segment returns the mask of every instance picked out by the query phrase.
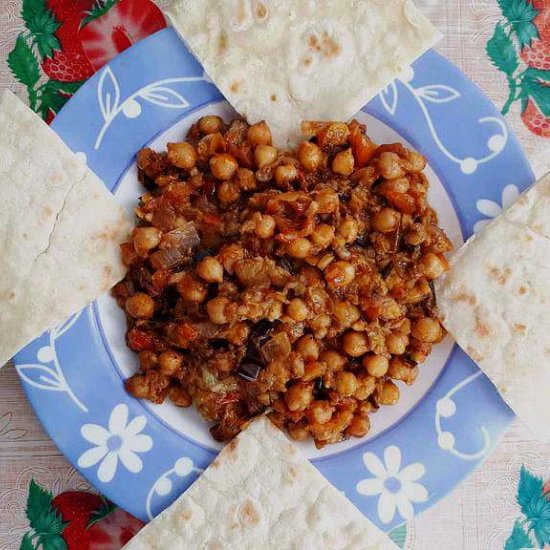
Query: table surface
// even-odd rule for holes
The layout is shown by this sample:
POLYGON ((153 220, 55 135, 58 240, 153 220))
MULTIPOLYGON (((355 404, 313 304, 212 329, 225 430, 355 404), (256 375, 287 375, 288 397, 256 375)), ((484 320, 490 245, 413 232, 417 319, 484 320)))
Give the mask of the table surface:
MULTIPOLYGON (((486 462, 444 499, 396 533, 395 537, 401 548, 427 550, 444 548, 450 550, 503 549, 516 521, 526 519, 516 501, 521 465, 545 480, 550 480, 550 444, 536 443, 521 423, 517 420, 486 462)), ((24 513, 29 483, 31 477, 56 494, 68 489, 91 490, 90 486, 65 460, 43 430, 25 398, 13 365, 9 363, 0 373, 0 550, 18 549, 22 535, 29 527, 24 513)), ((455 63, 487 93, 500 109, 504 105, 509 94, 506 76, 494 68, 485 52, 485 46, 503 17, 495 0, 425 0, 417 2, 446 37, 436 48, 455 63)), ((19 14, 22 2, 15 0, 0 0, 0 88, 9 86, 12 90, 22 91, 21 87, 15 83, 7 65, 6 59, 23 27, 19 14)), ((537 136, 529 129, 516 102, 506 117, 516 132, 538 176, 550 168, 550 138, 537 136)), ((550 22, 550 0, 521 0, 547 9, 550 22)), ((548 49, 550 53, 550 34, 539 24, 540 38, 548 41, 548 49)))

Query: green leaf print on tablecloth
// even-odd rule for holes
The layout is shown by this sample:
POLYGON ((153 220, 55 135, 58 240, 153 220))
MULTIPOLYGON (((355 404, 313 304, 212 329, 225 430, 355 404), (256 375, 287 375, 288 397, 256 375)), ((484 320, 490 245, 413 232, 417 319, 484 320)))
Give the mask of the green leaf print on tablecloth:
POLYGON ((389 535, 393 542, 400 548, 404 548, 406 543, 407 535, 407 525, 403 524, 390 532, 389 535))
POLYGON ((82 21, 82 27, 100 17, 104 15, 116 4, 118 0, 97 0, 92 10, 88 13, 87 17, 82 21))
POLYGON ((495 67, 504 73, 512 75, 519 66, 519 62, 515 46, 510 37, 507 33, 503 24, 497 24, 493 37, 488 42, 486 48, 488 55, 495 67))
POLYGON ((546 544, 550 544, 550 495, 548 489, 544 484, 543 479, 533 474, 523 465, 520 471, 520 476, 516 498, 524 517, 516 520, 511 533, 505 544, 505 550, 520 550, 526 548, 543 548, 546 544))
POLYGON ((36 109, 37 99, 37 94, 34 88, 40 78, 40 74, 38 62, 31 48, 28 44, 23 34, 19 34, 14 49, 10 52, 7 59, 9 67, 16 79, 27 87, 29 98, 29 102, 32 109, 36 109))
POLYGON ((509 22, 509 24, 516 35, 521 48, 531 45, 531 41, 539 36, 537 27, 532 23, 538 12, 531 3, 524 0, 498 0, 498 3, 504 16, 509 22))
POLYGON ((516 520, 513 529, 512 533, 506 542, 504 550, 515 550, 527 548, 534 548, 528 535, 525 533, 519 520, 516 520))

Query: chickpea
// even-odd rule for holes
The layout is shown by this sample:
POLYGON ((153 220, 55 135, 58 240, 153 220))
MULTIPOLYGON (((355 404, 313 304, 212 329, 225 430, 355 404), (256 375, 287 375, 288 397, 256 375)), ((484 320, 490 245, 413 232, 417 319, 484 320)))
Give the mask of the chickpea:
POLYGON ((316 226, 311 236, 313 243, 317 246, 321 248, 325 248, 329 246, 332 241, 334 237, 335 232, 334 228, 330 225, 322 223, 316 226))
POLYGON ((293 181, 297 179, 298 175, 297 167, 291 164, 286 165, 281 165, 276 168, 274 176, 276 184, 282 187, 286 186, 293 181))
POLYGON ((265 121, 261 121, 249 127, 247 133, 247 138, 250 144, 254 146, 263 145, 271 145, 272 141, 272 135, 270 130, 265 121))
POLYGON ((295 321, 299 322, 303 321, 308 317, 310 312, 306 304, 302 299, 298 298, 293 298, 290 302, 287 307, 287 312, 290 317, 295 321))
POLYGON ((352 325, 356 321, 360 319, 361 313, 359 309, 355 306, 348 302, 338 302, 333 308, 333 313, 341 325, 342 327, 346 328, 352 325))
POLYGON ((373 354, 364 358, 362 363, 370 376, 377 378, 384 376, 387 372, 389 367, 389 362, 387 358, 382 355, 373 354))
POLYGON ((419 371, 418 366, 411 366, 398 357, 393 357, 390 363, 390 367, 388 371, 388 376, 395 380, 400 380, 404 382, 409 385, 413 383, 416 379, 418 375, 419 371))
POLYGON ((189 171, 195 166, 197 159, 197 153, 194 147, 190 143, 184 142, 167 144, 168 154, 168 159, 171 164, 179 168, 189 171))
POLYGON ((136 229, 134 234, 133 241, 135 252, 143 256, 156 247, 160 244, 162 234, 160 230, 155 227, 142 227, 136 229))
POLYGON ((319 401, 314 401, 306 413, 306 418, 310 424, 325 424, 330 421, 335 410, 335 408, 328 401, 318 400, 319 401))
POLYGON ((139 292, 127 299, 125 305, 127 313, 132 317, 137 318, 143 318, 145 319, 153 317, 155 305, 153 299, 149 295, 139 292))
POLYGON ((393 355, 403 355, 406 351, 409 344, 409 338, 407 335, 398 333, 391 333, 386 338, 386 346, 389 353, 393 355))
POLYGON ((208 115, 203 117, 199 121, 199 130, 204 134, 211 134, 221 132, 223 126, 223 122, 221 118, 217 116, 213 115, 208 115))
POLYGON ((248 327, 245 323, 235 323, 230 326, 228 330, 223 333, 225 337, 231 344, 238 345, 243 345, 247 340, 249 336, 250 331, 248 327))
POLYGON ((271 266, 268 270, 268 274, 272 285, 279 288, 284 288, 287 283, 289 282, 290 276, 289 272, 281 266, 271 266))
POLYGON ((357 413, 361 416, 366 416, 376 410, 375 407, 371 401, 363 401, 358 404, 357 411, 357 413))
POLYGON ((138 151, 136 160, 138 168, 144 171, 148 177, 155 178, 159 175, 160 171, 157 165, 157 161, 158 153, 147 147, 138 151))
POLYGON ((312 172, 316 171, 317 169, 321 167, 323 160, 323 152, 316 144, 308 141, 302 141, 298 148, 298 159, 303 168, 307 171, 312 172))
POLYGON ((317 264, 317 268, 323 271, 327 268, 334 259, 334 254, 329 253, 327 254, 326 254, 319 260, 317 264))
POLYGON ((231 155, 227 153, 220 153, 222 154, 217 154, 210 158, 209 162, 211 171, 213 175, 216 179, 224 181, 232 178, 238 168, 237 160, 231 155))
POLYGON ((288 389, 284 396, 285 401, 287 406, 290 411, 305 411, 313 400, 313 383, 298 382, 288 389))
POLYGON ((421 154, 414 151, 408 151, 407 159, 410 165, 410 171, 415 172, 421 172, 426 166, 426 158, 421 154))
POLYGON ((396 403, 399 399, 400 394, 399 389, 392 381, 386 380, 380 385, 376 388, 375 393, 375 398, 378 404, 383 405, 392 405, 396 403))
POLYGON ((368 374, 364 373, 360 373, 356 376, 358 383, 357 388, 354 394, 354 398, 360 400, 364 400, 368 398, 374 391, 376 387, 376 378, 368 374))
POLYGON ((412 325, 411 321, 409 318, 404 318, 400 325, 398 332, 402 334, 406 335, 410 334, 412 325))
POLYGON ((359 438, 363 437, 367 434, 370 429, 370 421, 368 417, 364 417, 355 415, 345 431, 346 434, 355 437, 359 438))
POLYGON ((140 369, 144 371, 151 369, 156 368, 158 364, 158 358, 157 354, 151 351, 146 350, 139 352, 139 357, 140 369))
POLYGON ((321 362, 309 362, 304 365, 304 369, 303 373, 302 378, 305 382, 314 380, 321 377, 325 374, 326 370, 326 364, 321 362))
POLYGON ((169 338, 174 342, 176 346, 187 349, 194 340, 196 340, 199 335, 199 333, 196 327, 190 323, 186 322, 182 322, 170 328, 168 334, 169 338))
POLYGON ((256 398, 261 404, 267 407, 271 404, 271 398, 270 400, 269 392, 262 392, 257 395, 256 398))
POLYGON ((320 145, 322 147, 334 145, 335 146, 343 145, 348 142, 350 133, 349 127, 346 123, 340 122, 332 122, 323 130, 317 133, 317 138, 320 145))
POLYGON ((177 183, 179 180, 177 176, 171 174, 167 175, 161 174, 155 178, 155 183, 158 187, 162 188, 167 186, 170 184, 177 183))
POLYGON ((343 340, 343 348, 346 353, 352 357, 359 357, 363 355, 369 351, 368 338, 366 334, 361 332, 350 331, 345 334, 343 340))
POLYGON ((418 223, 414 223, 405 236, 405 241, 409 244, 413 246, 417 246, 421 244, 425 241, 427 237, 427 233, 424 226, 418 223))
POLYGON ((266 318, 270 321, 274 321, 280 319, 283 313, 283 306, 280 302, 274 301, 270 306, 268 311, 266 315, 266 318))
POLYGON ((342 222, 338 228, 337 235, 343 239, 346 243, 350 243, 354 242, 357 238, 359 229, 359 225, 356 219, 351 218, 347 218, 342 222))
POLYGON ((386 180, 379 184, 376 188, 376 192, 384 196, 390 193, 395 193, 402 194, 408 192, 410 185, 409 180, 405 177, 395 179, 391 180, 386 180))
POLYGON ((240 193, 235 183, 226 181, 217 187, 217 196, 219 200, 222 204, 228 204, 232 203, 236 201, 240 198, 240 193))
POLYGON ((218 153, 222 153, 226 151, 226 143, 221 133, 212 133, 214 134, 209 134, 202 137, 197 144, 197 151, 199 159, 203 162, 205 162, 218 153))
POLYGON ((295 424, 290 424, 287 426, 289 437, 295 441, 305 441, 309 439, 310 435, 309 431, 305 428, 299 425, 295 424))
POLYGON ((207 256, 200 261, 197 265, 197 274, 204 280, 209 283, 219 283, 223 282, 223 267, 220 261, 216 258, 212 256, 207 256))
POLYGON ((337 192, 330 188, 326 188, 320 190, 315 193, 315 200, 318 205, 317 214, 330 214, 336 212, 339 208, 339 198, 337 192))
POLYGON ((168 396, 171 401, 175 405, 179 407, 189 407, 192 403, 192 399, 188 391, 184 387, 180 386, 171 386, 168 392, 168 396))
POLYGON ((210 319, 212 323, 221 325, 230 321, 226 315, 225 311, 230 302, 228 298, 222 297, 216 297, 209 301, 206 306, 207 312, 210 319))
POLYGON ((319 340, 324 338, 327 334, 328 330, 331 325, 332 321, 330 315, 326 314, 320 314, 313 318, 310 322, 311 327, 314 332, 314 336, 319 340))
POLYGON ((219 259, 223 266, 226 271, 231 275, 234 273, 234 267, 236 262, 244 258, 244 250, 239 244, 233 243, 223 247, 220 251, 219 255, 219 259))
POLYGON ((238 168, 235 175, 235 183, 238 189, 242 191, 252 191, 257 188, 257 184, 255 176, 253 171, 249 169, 245 168, 238 168))
POLYGON ((150 389, 148 381, 148 376, 143 374, 136 374, 124 382, 126 389, 130 394, 138 399, 147 399, 150 395, 150 389))
POLYGON ((389 320, 399 319, 403 314, 403 310, 396 300, 392 298, 386 298, 383 302, 381 306, 380 313, 380 317, 384 320, 388 321, 389 320))
POLYGON ((205 299, 207 295, 207 288, 204 284, 193 277, 189 274, 185 274, 177 284, 177 289, 180 294, 186 301, 194 303, 202 303, 205 299))
POLYGON ((423 317, 416 319, 413 323, 411 333, 413 337, 421 342, 430 343, 437 342, 441 337, 442 333, 440 324, 437 320, 427 317, 423 317))
POLYGON ((354 170, 354 159, 352 150, 353 149, 349 148, 336 154, 332 162, 332 171, 336 173, 344 176, 348 176, 352 174, 354 170))
MULTIPOLYGON (((303 359, 301 355, 296 351, 292 351, 288 359, 288 366, 290 373, 290 378, 300 378, 305 381, 309 381, 304 379, 305 368, 305 364, 303 359)), ((313 378, 310 378, 311 381, 313 378)))
POLYGON ((425 343, 415 340, 412 344, 408 355, 411 360, 417 363, 423 363, 431 352, 432 348, 433 347, 431 343, 425 343))
POLYGON ((308 334, 301 337, 298 341, 296 345, 296 349, 300 354, 304 360, 304 361, 308 362, 317 361, 319 354, 319 348, 317 343, 315 339, 312 335, 308 334))
POLYGON ((163 352, 159 356, 159 369, 163 374, 171 376, 180 370, 182 366, 183 359, 183 355, 174 350, 168 350, 163 352))
POLYGON ((272 164, 276 161, 278 154, 277 149, 271 145, 267 145, 263 144, 256 147, 254 154, 254 158, 257 166, 261 169, 272 164))
POLYGON ((259 212, 255 214, 255 231, 256 235, 262 239, 266 239, 271 237, 275 234, 276 223, 273 217, 269 215, 264 215, 259 212))
POLYGON ((341 371, 337 374, 335 383, 337 392, 342 396, 350 396, 354 394, 358 386, 356 377, 353 373, 346 371, 341 371))
POLYGON ((375 213, 371 220, 372 226, 375 230, 381 232, 381 233, 392 232, 396 230, 399 224, 400 218, 400 214, 396 211, 392 209, 388 208, 382 208, 379 212, 375 213))
POLYGON ((432 280, 437 278, 443 274, 447 268, 446 264, 437 254, 433 253, 426 253, 420 260, 420 265, 422 272, 427 278, 432 280))
POLYGON ((349 285, 355 279, 355 268, 351 263, 344 261, 338 261, 330 264, 324 272, 325 278, 328 284, 332 287, 337 288, 349 285))
POLYGON ((378 167, 382 176, 386 179, 395 179, 404 176, 404 171, 401 166, 401 161, 400 157, 396 154, 391 152, 384 152, 379 155, 378 161, 378 167))
POLYGON ((288 244, 287 251, 290 256, 294 258, 302 259, 308 256, 311 250, 312 244, 307 238, 301 237, 292 241, 288 244))
POLYGON ((338 371, 343 369, 347 361, 345 357, 339 353, 333 350, 329 350, 322 353, 319 359, 326 364, 329 371, 338 371))
MULTIPOLYGON (((245 286, 253 286, 253 285, 266 283, 271 280, 266 272, 266 266, 263 258, 254 258, 246 259, 235 261, 234 268, 235 273, 239 281, 245 286)), ((244 306, 245 310, 249 310, 247 306, 244 306)))

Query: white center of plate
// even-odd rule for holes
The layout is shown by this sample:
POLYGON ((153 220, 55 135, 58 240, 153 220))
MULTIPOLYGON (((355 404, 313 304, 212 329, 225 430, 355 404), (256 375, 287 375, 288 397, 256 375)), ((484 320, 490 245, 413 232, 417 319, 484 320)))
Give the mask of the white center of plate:
MULTIPOLYGON (((452 339, 448 337, 437 345, 425 363, 420 366, 420 373, 415 383, 410 387, 400 382, 401 397, 397 405, 383 407, 375 414, 371 415, 371 430, 364 439, 353 439, 317 450, 312 442, 300 443, 302 449, 310 459, 325 457, 341 452, 361 444, 389 429, 407 415, 423 399, 442 371, 450 355, 453 345, 452 339)), ((139 364, 137 355, 127 348, 125 341, 126 323, 124 314, 110 295, 106 294, 97 301, 100 325, 105 339, 118 369, 125 379, 136 372, 139 364)), ((167 401, 160 406, 143 401, 148 410, 176 432, 209 449, 219 449, 223 446, 213 440, 208 430, 209 426, 193 407, 182 409, 167 401)), ((428 166, 426 173, 430 182, 429 201, 438 213, 440 223, 455 246, 459 247, 463 241, 458 219, 448 195, 436 174, 428 166)), ((227 102, 221 102, 205 106, 191 113, 152 141, 149 146, 156 150, 165 150, 167 142, 176 142, 184 139, 190 126, 205 114, 217 114, 227 121, 236 115, 227 102)), ((130 211, 134 209, 144 189, 137 181, 137 168, 134 163, 122 177, 115 193, 117 200, 130 211)), ((370 115, 360 112, 356 118, 367 126, 369 135, 378 143, 400 142, 410 146, 399 134, 370 115)))

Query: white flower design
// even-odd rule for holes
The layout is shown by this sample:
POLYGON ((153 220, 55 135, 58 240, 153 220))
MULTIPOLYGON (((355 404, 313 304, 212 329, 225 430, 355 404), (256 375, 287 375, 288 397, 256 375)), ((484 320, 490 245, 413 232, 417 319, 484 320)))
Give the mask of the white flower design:
POLYGON ((414 514, 413 503, 425 502, 428 498, 428 492, 424 486, 417 481, 425 475, 425 466, 420 463, 412 463, 401 469, 402 457, 400 449, 396 445, 391 445, 384 450, 384 463, 373 453, 368 452, 363 455, 363 460, 366 467, 374 477, 359 481, 356 487, 358 493, 367 496, 380 495, 378 502, 378 514, 381 521, 386 524, 391 523, 397 510, 404 520, 411 520, 414 514))
POLYGON ((78 465, 82 468, 89 468, 100 463, 97 473, 98 478, 101 482, 109 483, 115 476, 119 460, 126 469, 133 473, 138 473, 143 469, 143 463, 137 453, 145 453, 153 447, 152 437, 140 433, 144 428, 147 422, 145 416, 137 416, 128 422, 129 412, 126 404, 119 404, 112 410, 109 420, 108 429, 96 424, 89 423, 82 426, 81 431, 82 437, 95 445, 83 453, 78 460, 78 465))
POLYGON ((508 209, 518 198, 520 194, 518 187, 512 184, 509 184, 503 189, 501 197, 501 205, 494 201, 486 199, 479 199, 476 204, 476 207, 479 212, 488 218, 477 222, 474 227, 474 231, 477 235, 485 226, 489 224, 491 220, 502 214, 504 210, 508 209))

